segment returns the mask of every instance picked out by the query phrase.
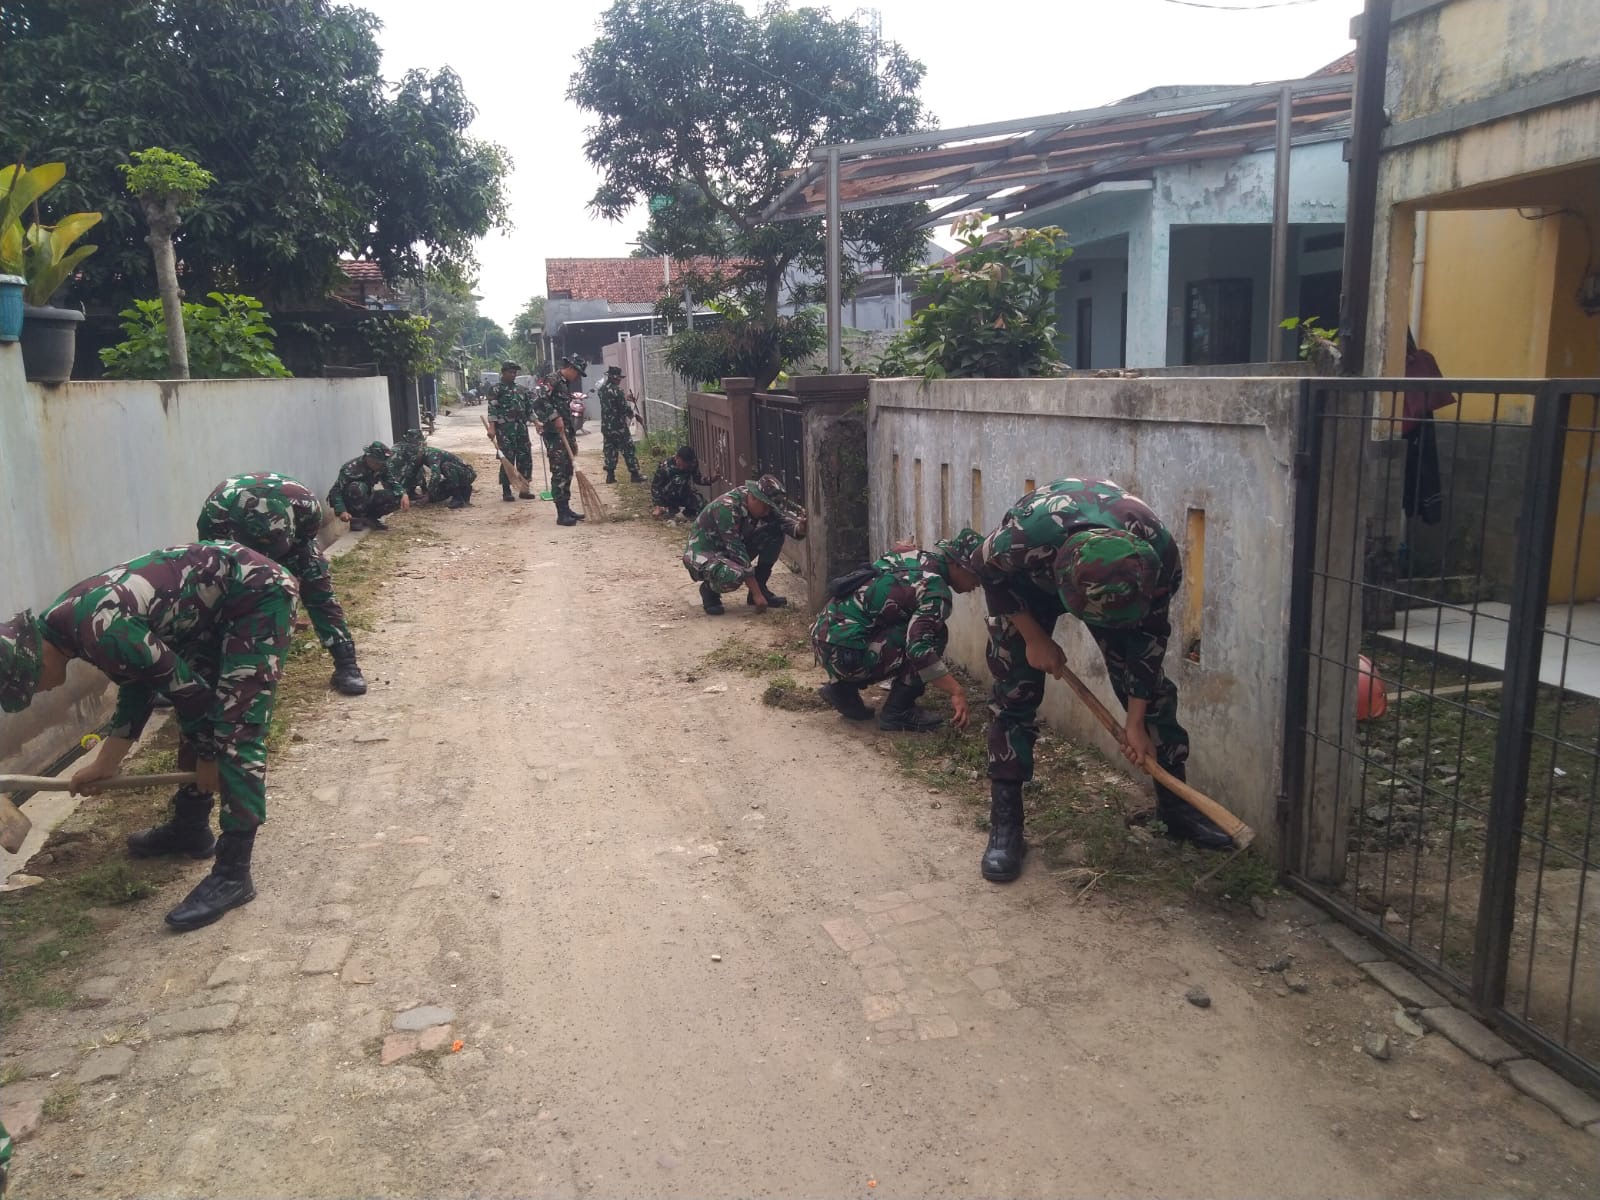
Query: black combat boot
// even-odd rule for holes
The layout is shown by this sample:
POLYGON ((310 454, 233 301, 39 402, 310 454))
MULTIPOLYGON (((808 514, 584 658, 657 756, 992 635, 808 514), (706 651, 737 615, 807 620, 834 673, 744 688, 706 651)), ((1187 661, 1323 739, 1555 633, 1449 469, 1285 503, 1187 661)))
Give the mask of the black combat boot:
POLYGON ((525 500, 532 500, 537 499, 536 494, 530 491, 522 491, 518 493, 518 498, 525 500))
POLYGON ((1023 834, 1023 810, 1022 787, 1021 782, 991 780, 991 826, 989 842, 981 861, 981 873, 984 879, 994 882, 1010 882, 1020 875, 1026 850, 1023 834))
MULTIPOLYGON (((1187 841, 1204 850, 1225 850, 1233 848, 1233 839, 1207 817, 1162 784, 1156 782, 1157 817, 1162 823, 1169 839, 1175 841, 1187 841)), ((1164 767, 1172 775, 1181 780, 1186 779, 1185 763, 1164 767)))
POLYGON ((353 532, 358 532, 367 528, 367 523, 362 517, 352 517, 349 523, 349 529, 353 532))
POLYGON ((630 470, 630 481, 637 484, 646 482, 641 473, 636 470, 630 470))
POLYGON ((818 688, 818 694, 844 718, 857 721, 869 720, 873 715, 872 710, 865 705, 861 698, 861 685, 835 681, 818 688))
POLYGON ((577 516, 573 513, 568 504, 561 502, 557 502, 558 517, 557 524, 565 527, 575 526, 578 522, 577 516))
POLYGON ((367 519, 367 524, 368 528, 378 531, 388 531, 389 527, 380 517, 372 517, 367 519))
POLYGON ((170 927, 181 932, 197 929, 216 921, 228 911, 251 901, 256 895, 249 871, 255 831, 225 831, 218 840, 216 858, 212 870, 164 920, 170 927))
POLYGON ((330 681, 332 687, 343 694, 352 696, 366 694, 367 685, 357 663, 356 652, 353 642, 344 642, 330 648, 330 653, 335 665, 330 681))
POLYGON ((127 845, 130 857, 145 858, 178 855, 199 859, 210 857, 215 850, 216 840, 211 831, 209 818, 214 802, 211 794, 202 792, 191 784, 179 788, 170 801, 172 815, 166 823, 127 836, 127 845))
POLYGON ((505 502, 515 502, 516 498, 509 489, 504 489, 502 493, 502 500, 505 502))
POLYGON ((614 485, 616 482, 615 474, 614 470, 607 470, 605 473, 605 482, 614 485))
POLYGON ((723 615, 725 610, 720 594, 706 582, 700 582, 699 591, 703 609, 707 615, 723 615))
POLYGON ((941 716, 918 708, 915 703, 926 687, 921 682, 911 683, 896 679, 878 716, 879 728, 886 731, 930 732, 940 726, 945 719, 941 716))
POLYGON ((458 494, 449 501, 447 507, 453 510, 462 508, 468 506, 469 500, 464 494, 458 494))
MULTIPOLYGON (((789 605, 786 597, 774 593, 768 585, 771 573, 770 568, 764 573, 757 573, 755 577, 759 589, 771 608, 781 608, 789 605)), ((754 606, 754 599, 747 594, 745 604, 754 606)))

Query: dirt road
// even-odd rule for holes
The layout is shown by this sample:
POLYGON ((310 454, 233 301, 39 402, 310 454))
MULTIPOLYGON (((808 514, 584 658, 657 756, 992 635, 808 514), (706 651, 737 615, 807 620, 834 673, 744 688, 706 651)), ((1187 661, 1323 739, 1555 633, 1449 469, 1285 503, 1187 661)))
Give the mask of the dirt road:
MULTIPOLYGON (((476 507, 433 517, 443 540, 414 548, 361 652, 372 693, 328 705, 272 770, 271 820, 257 844, 258 901, 203 932, 168 937, 158 916, 183 888, 131 908, 104 956, 85 970, 105 1006, 31 1013, 7 1035, 7 1052, 57 1053, 74 1101, 19 1148, 18 1196, 1352 1196, 1595 1196, 1594 1143, 1434 1036, 1381 1063, 1357 1050, 1363 1024, 1386 1028, 1395 1005, 1278 909, 1266 923, 1138 901, 1076 905, 1037 863, 1015 886, 989 887, 976 876, 982 834, 898 773, 867 731, 762 706, 751 678, 702 670, 703 657, 730 633, 766 619, 734 604, 720 621, 704 618, 670 544, 638 522, 560 530, 547 503, 502 504, 483 469, 476 507), (1284 999, 1261 987, 1257 957, 1290 947, 1311 991, 1284 999), (1196 984, 1213 998, 1204 1011, 1184 999, 1196 984)), ((456 416, 435 441, 477 452, 476 416, 456 416)))

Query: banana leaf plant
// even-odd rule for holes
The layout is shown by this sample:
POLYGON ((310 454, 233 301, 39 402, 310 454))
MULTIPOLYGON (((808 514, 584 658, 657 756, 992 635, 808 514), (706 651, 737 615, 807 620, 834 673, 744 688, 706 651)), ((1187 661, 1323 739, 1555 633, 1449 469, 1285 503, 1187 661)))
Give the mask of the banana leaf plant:
POLYGON ((23 298, 27 304, 42 308, 71 276, 81 262, 98 249, 93 245, 74 246, 79 239, 103 218, 99 212, 70 213, 51 227, 34 222, 24 227, 22 219, 27 210, 66 175, 64 163, 46 163, 28 170, 19 163, 0 168, 0 274, 21 275, 26 281, 23 298))

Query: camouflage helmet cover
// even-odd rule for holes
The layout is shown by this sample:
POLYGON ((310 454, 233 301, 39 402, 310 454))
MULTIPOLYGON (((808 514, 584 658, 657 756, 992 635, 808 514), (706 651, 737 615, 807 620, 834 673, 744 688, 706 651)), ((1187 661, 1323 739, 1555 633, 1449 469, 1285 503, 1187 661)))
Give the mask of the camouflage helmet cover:
POLYGON ((606 373, 608 377, 618 377, 622 376, 624 372, 622 366, 613 364, 607 367, 606 373))
POLYGON ((788 499, 781 481, 775 475, 768 473, 758 479, 746 481, 746 490, 757 499, 773 507, 782 507, 788 499))
POLYGON ((380 441, 374 441, 366 446, 363 451, 363 456, 386 460, 391 454, 390 448, 380 441))
POLYGON ((1139 624, 1148 614, 1160 574, 1160 558, 1147 542, 1121 529, 1091 529, 1071 535, 1056 554, 1055 577, 1060 596, 1067 611, 1092 626, 1123 627, 1139 624))
POLYGON ((15 713, 27 709, 34 695, 42 669, 42 637, 31 610, 24 610, 0 625, 0 711, 15 713))
POLYGON ((973 569, 973 561, 983 544, 983 536, 970 528, 964 528, 952 537, 939 541, 934 548, 946 561, 963 567, 969 570, 973 569))
POLYGON ((522 368, 520 364, 514 361, 508 360, 503 361, 500 369, 502 373, 507 371, 520 372, 522 368))
POLYGON ((569 356, 564 356, 561 361, 563 366, 571 366, 581 375, 587 372, 588 366, 588 361, 580 355, 571 355, 569 356))

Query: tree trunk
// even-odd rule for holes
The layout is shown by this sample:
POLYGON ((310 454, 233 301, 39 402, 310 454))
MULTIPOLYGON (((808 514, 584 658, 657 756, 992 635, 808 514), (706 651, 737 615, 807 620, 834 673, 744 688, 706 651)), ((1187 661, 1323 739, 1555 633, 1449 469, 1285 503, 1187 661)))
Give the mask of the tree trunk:
POLYGON ((175 379, 190 379, 182 305, 182 295, 177 278, 173 236, 181 223, 176 204, 169 198, 142 198, 150 232, 146 239, 153 252, 167 335, 171 376, 175 379))
POLYGON ((781 265, 769 262, 767 266, 763 307, 763 321, 772 338, 767 363, 756 375, 754 391, 765 392, 775 380, 783 368, 776 334, 779 316, 779 295, 781 287, 783 269, 781 265))

